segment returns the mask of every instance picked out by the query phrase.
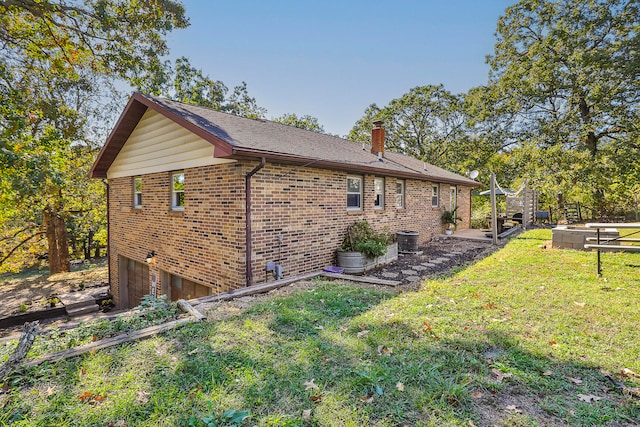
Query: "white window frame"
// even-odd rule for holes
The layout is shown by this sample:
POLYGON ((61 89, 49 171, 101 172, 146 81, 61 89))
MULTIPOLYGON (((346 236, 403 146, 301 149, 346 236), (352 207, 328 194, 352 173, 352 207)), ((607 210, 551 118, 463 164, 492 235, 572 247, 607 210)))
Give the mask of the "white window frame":
POLYGON ((374 193, 375 197, 374 204, 374 209, 379 210, 384 210, 385 206, 385 178, 381 177, 375 177, 374 180, 374 193))
POLYGON ((171 210, 178 211, 184 211, 184 204, 185 200, 184 195, 184 171, 176 171, 171 173, 171 210), (174 184, 175 186, 175 177, 182 175, 182 190, 176 190, 174 184), (182 203, 181 206, 178 202, 180 193, 182 193, 182 203))
POLYGON ((403 180, 397 180, 396 185, 396 208, 399 209, 405 209, 405 181, 403 180))
POLYGON ((348 211, 362 211, 363 177, 361 176, 347 176, 346 189, 347 200, 346 201, 346 206, 348 211), (357 180, 359 183, 359 191, 357 192, 349 191, 349 180, 357 180), (349 196, 354 194, 358 194, 358 206, 349 206, 349 196))
POLYGON ((433 184, 432 187, 432 202, 431 200, 432 207, 436 208, 439 207, 439 203, 440 189, 439 184, 433 184))
POLYGON ((450 186, 450 211, 452 211, 456 208, 457 204, 457 188, 456 186, 452 186, 451 188, 450 186))
POLYGON ((142 177, 138 176, 133 177, 133 208, 138 209, 142 208, 142 177), (138 187, 138 182, 139 184, 139 190, 138 187))

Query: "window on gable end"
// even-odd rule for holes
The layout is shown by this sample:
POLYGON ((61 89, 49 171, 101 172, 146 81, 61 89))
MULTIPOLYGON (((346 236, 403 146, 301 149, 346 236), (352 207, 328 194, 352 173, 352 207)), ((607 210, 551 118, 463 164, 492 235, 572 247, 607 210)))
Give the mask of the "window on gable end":
POLYGON ((139 210, 142 206, 142 178, 140 177, 134 177, 133 180, 133 207, 139 210))
POLYGON ((173 171, 171 179, 171 210, 184 210, 184 171, 174 172, 173 171))

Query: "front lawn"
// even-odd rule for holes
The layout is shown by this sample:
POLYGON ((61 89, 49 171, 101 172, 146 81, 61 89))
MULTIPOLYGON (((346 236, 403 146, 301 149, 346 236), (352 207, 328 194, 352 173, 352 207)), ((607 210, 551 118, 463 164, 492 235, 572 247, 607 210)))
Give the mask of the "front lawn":
POLYGON ((317 280, 309 289, 258 303, 238 315, 213 322, 191 324, 156 338, 13 374, 0 397, 0 425, 200 426, 207 425, 230 425, 243 414, 226 411, 251 411, 242 426, 402 426, 464 426, 635 425, 640 418, 640 399, 632 394, 639 385, 640 361, 640 254, 603 254, 603 278, 595 275, 595 253, 544 249, 551 237, 548 229, 525 232, 495 254, 453 276, 425 283, 421 292, 399 294, 317 280))

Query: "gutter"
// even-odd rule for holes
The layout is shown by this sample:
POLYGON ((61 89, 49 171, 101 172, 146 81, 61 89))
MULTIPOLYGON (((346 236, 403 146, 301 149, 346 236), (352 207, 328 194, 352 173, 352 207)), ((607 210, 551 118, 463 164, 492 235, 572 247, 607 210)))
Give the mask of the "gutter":
POLYGON ((246 280, 246 286, 252 286, 253 282, 253 277, 251 265, 252 265, 252 234, 251 211, 251 177, 264 167, 266 163, 266 158, 261 156, 261 163, 257 166, 245 176, 245 210, 246 228, 245 232, 246 246, 245 268, 246 280))

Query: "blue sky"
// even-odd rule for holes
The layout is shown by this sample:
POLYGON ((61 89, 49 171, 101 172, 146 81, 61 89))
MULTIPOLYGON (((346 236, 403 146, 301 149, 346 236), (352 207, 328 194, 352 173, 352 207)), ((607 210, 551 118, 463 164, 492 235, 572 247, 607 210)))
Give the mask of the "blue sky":
POLYGON ((410 0, 399 1, 323 0, 275 1, 243 0, 227 1, 183 0, 191 25, 187 29, 174 31, 168 37, 172 59, 184 55, 203 73, 232 87, 246 80, 250 95, 256 98, 258 105, 267 108, 267 119, 287 113, 315 115, 328 133, 346 135, 370 103, 385 105, 392 99, 399 97, 413 87, 430 84, 443 84, 447 90, 456 93, 466 92, 469 88, 487 83, 488 70, 484 56, 492 53, 497 19, 514 0, 410 0))

